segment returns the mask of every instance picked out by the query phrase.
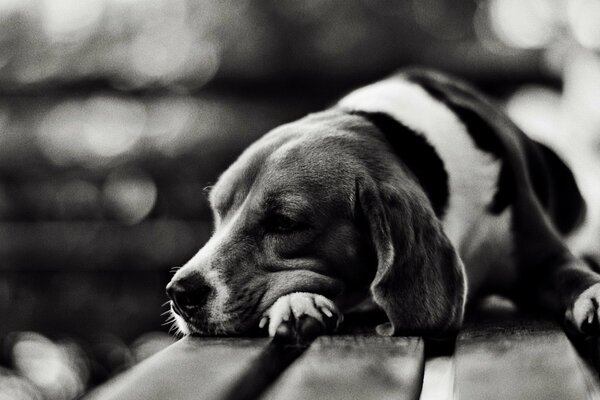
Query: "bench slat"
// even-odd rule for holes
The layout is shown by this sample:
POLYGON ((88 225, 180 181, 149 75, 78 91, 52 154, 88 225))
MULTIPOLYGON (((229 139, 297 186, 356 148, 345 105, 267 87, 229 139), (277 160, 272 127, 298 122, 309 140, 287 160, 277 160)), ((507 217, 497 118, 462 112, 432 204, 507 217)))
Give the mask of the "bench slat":
POLYGON ((238 338, 216 339, 209 339, 186 337, 163 351, 144 361, 112 382, 105 385, 98 391, 91 394, 90 399, 103 400, 157 400, 170 399, 174 400, 191 399, 218 399, 226 397, 234 381, 241 378, 268 343, 268 339, 242 339, 238 338))
POLYGON ((310 347, 261 398, 265 399, 326 399, 365 399, 378 398, 415 399, 419 395, 423 371, 424 351, 423 341, 419 338, 363 336, 328 336, 318 338, 310 347))
POLYGON ((420 400, 455 400, 455 360, 453 355, 439 356, 426 360, 420 400))
POLYGON ((587 389, 586 378, 575 350, 561 329, 552 323, 533 323, 529 322, 525 325, 481 326, 467 326, 458 337, 455 356, 456 374, 456 388, 459 400, 497 399, 507 400, 516 399, 587 399, 587 389))

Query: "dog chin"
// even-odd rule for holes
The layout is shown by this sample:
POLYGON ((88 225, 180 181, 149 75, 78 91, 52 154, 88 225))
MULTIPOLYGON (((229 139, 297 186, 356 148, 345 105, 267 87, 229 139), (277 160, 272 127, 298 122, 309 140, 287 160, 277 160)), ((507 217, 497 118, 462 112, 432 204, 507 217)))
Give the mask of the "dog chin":
POLYGON ((172 311, 171 314, 173 317, 174 328, 180 336, 198 335, 205 336, 230 335, 240 334, 240 329, 229 327, 222 323, 221 324, 199 323, 193 320, 192 321, 188 321, 181 316, 172 311))

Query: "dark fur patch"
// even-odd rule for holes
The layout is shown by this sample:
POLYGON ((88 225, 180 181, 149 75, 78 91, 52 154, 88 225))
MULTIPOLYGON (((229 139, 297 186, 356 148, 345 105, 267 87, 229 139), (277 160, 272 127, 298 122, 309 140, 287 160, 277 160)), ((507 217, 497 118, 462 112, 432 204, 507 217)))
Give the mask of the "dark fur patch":
POLYGON ((533 140, 529 140, 526 147, 528 168, 532 183, 538 199, 550 216, 556 227, 561 234, 566 234, 572 231, 584 219, 586 212, 585 202, 578 189, 573 173, 554 151, 542 144, 533 140))
POLYGON ((475 111, 452 102, 446 94, 433 85, 425 78, 421 76, 412 76, 408 75, 409 80, 418 84, 434 98, 444 104, 454 112, 465 126, 469 134, 478 148, 484 151, 492 154, 502 162, 499 178, 497 184, 497 189, 489 209, 494 214, 500 214, 509 205, 514 194, 514 183, 509 169, 504 159, 504 154, 505 150, 502 142, 492 125, 491 125, 475 111))
MULTIPOLYGON (((560 233, 565 234, 571 231, 578 225, 585 215, 585 203, 578 189, 572 173, 560 158, 551 150, 545 146, 521 134, 519 139, 522 144, 527 164, 527 172, 537 198, 541 205, 551 218, 560 233)), ((420 85, 433 97, 442 102, 452 110, 461 119, 475 143, 479 148, 492 154, 502 161, 502 166, 495 196, 489 208, 492 213, 499 214, 511 203, 516 189, 512 173, 506 160, 505 147, 501 140, 500 133, 478 113, 471 109, 452 102, 446 94, 436 86, 437 82, 431 82, 427 77, 417 74, 409 75, 408 79, 420 85)), ((449 89, 469 98, 474 98, 471 94, 457 86, 453 86, 449 89)))
POLYGON ((447 207, 449 198, 448 177, 443 162, 435 150, 422 135, 406 126, 387 114, 380 112, 348 111, 349 114, 361 116, 377 127, 385 136, 400 160, 412 172, 427 195, 438 218, 442 217, 447 207))

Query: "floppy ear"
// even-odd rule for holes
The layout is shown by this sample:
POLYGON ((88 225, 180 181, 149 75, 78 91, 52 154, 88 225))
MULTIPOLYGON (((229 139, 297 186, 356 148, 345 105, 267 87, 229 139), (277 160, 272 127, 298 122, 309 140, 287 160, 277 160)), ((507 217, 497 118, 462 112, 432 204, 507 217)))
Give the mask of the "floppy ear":
POLYGON ((392 327, 386 334, 405 334, 434 335, 456 331, 462 323, 466 294, 464 267, 451 243, 444 233, 440 222, 434 213, 425 194, 418 185, 408 178, 400 185, 388 183, 376 183, 371 177, 357 179, 357 208, 366 219, 377 258, 377 268, 371 288, 374 301, 388 314, 392 327))

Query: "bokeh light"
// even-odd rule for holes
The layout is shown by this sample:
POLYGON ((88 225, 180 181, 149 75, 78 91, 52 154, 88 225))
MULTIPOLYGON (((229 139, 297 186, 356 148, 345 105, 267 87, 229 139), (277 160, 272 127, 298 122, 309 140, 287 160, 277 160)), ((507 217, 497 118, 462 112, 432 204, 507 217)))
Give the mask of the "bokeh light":
POLYGON ((32 86, 53 82, 100 77, 110 80, 115 88, 169 87, 180 90, 200 87, 212 79, 220 68, 223 48, 229 47, 237 29, 235 24, 229 23, 243 12, 246 2, 224 2, 214 5, 210 1, 192 2, 185 0, 142 2, 135 0, 122 1, 102 0, 77 1, 73 0, 46 0, 18 2, 2 0, 0 4, 0 33, 3 33, 0 45, 0 82, 15 82, 32 86), (223 34, 223 26, 231 26, 231 33, 223 34))
POLYGON ((183 148, 188 148, 193 144, 194 140, 198 140, 200 136, 196 131, 196 115, 198 111, 192 99, 182 96, 170 96, 157 99, 148 103, 147 107, 148 111, 148 117, 145 131, 145 135, 152 148, 166 155, 174 156, 180 152, 183 148))
POLYGON ((194 44, 191 32, 176 25, 175 26, 152 28, 139 33, 133 41, 130 50, 130 64, 134 70, 140 74, 142 79, 146 79, 150 81, 163 79, 166 81, 181 74, 189 60, 190 53, 194 44))
POLYGON ((490 26, 502 41, 511 46, 527 49, 534 48, 539 48, 547 45, 558 31, 555 24, 555 17, 558 11, 557 9, 558 3, 552 0, 531 0, 527 1, 513 0, 491 0, 489 3, 489 10, 490 26))
POLYGON ((47 114, 38 128, 36 137, 39 147, 51 161, 60 165, 67 164, 77 159, 87 159, 87 155, 81 143, 81 132, 83 129, 83 115, 80 104, 74 101, 69 101, 61 103, 54 107, 52 111, 47 114))
POLYGON ((37 138, 40 144, 40 149, 54 162, 60 165, 75 163, 86 164, 101 163, 122 155, 131 150, 142 136, 146 115, 144 107, 135 101, 115 96, 97 95, 84 102, 66 101, 57 105, 53 110, 46 115, 37 130, 37 138))
POLYGON ((48 398, 54 400, 71 400, 82 394, 86 384, 87 374, 84 360, 80 359, 81 355, 80 351, 72 346, 53 342, 39 334, 31 332, 22 332, 16 337, 12 356, 16 371, 43 391, 48 398))
POLYGON ((575 38, 582 45, 596 50, 600 49, 600 1, 594 0, 569 0, 567 3, 567 13, 569 26, 572 31, 575 38))
POLYGON ((165 332, 151 331, 140 336, 128 345, 116 336, 105 334, 96 336, 89 342, 77 342, 70 340, 52 340, 42 334, 24 331, 25 332, 12 332, 5 343, 10 353, 10 359, 15 369, 0 368, 0 400, 71 400, 82 397, 92 371, 110 377, 159 352, 175 342, 177 339, 165 332))
POLYGON ((569 108, 569 112, 582 124, 585 125, 585 131, 589 132, 588 135, 593 135, 597 141, 600 133, 600 55, 584 52, 582 53, 572 54, 568 63, 566 64, 564 72, 564 96, 569 108))
POLYGON ((566 134, 561 128, 562 121, 561 120, 561 96, 559 92, 542 86, 523 86, 511 96, 506 105, 507 112, 516 123, 525 129, 528 134, 545 142, 551 137, 566 134))
POLYGON ((83 2, 76 0, 40 0, 40 8, 42 23, 42 27, 50 42, 60 42, 83 41, 93 34, 99 23, 102 17, 105 2, 102 0, 87 0, 83 2))
POLYGON ((119 220, 127 224, 134 224, 140 222, 148 215, 155 205, 157 194, 157 188, 152 178, 141 170, 116 170, 109 175, 104 184, 103 191, 106 206, 111 214, 119 220))
POLYGON ((0 400, 45 400, 47 399, 41 390, 36 387, 31 381, 15 374, 11 371, 0 368, 0 400))
POLYGON ((142 136, 146 115, 144 107, 135 101, 113 96, 95 96, 88 101, 83 111, 86 117, 84 120, 82 136, 83 140, 83 145, 89 153, 104 158, 116 157, 123 154, 130 150, 142 136))

